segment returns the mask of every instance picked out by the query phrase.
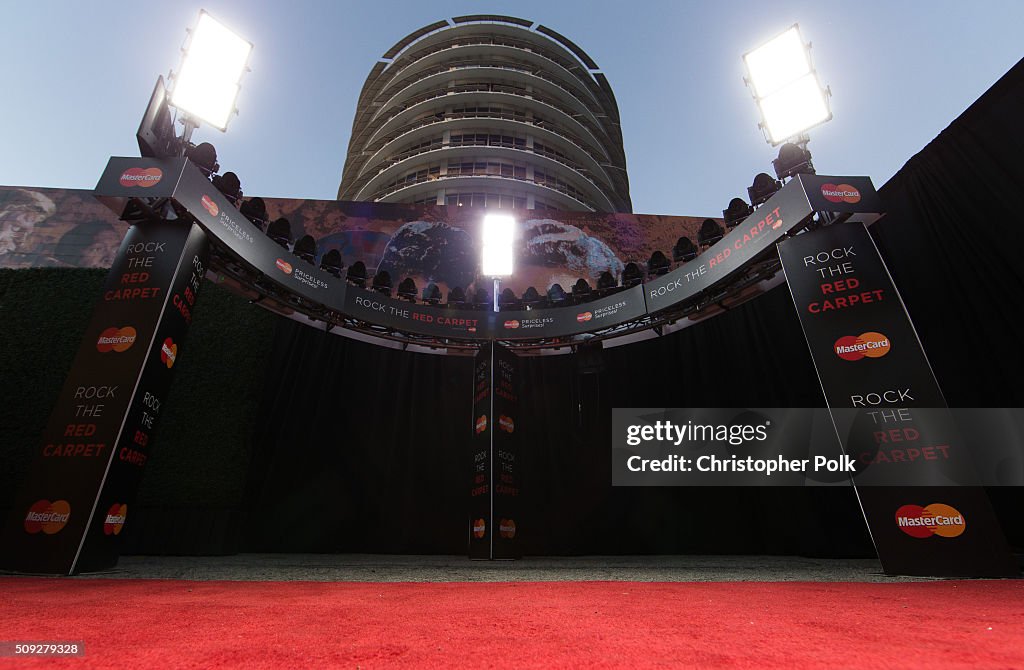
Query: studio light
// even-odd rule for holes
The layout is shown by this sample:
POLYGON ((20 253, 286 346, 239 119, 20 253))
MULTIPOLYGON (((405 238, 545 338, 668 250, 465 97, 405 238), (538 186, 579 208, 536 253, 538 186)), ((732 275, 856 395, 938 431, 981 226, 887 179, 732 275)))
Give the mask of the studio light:
POLYGON ((685 263, 695 258, 698 254, 698 250, 690 238, 686 236, 681 236, 677 241, 673 248, 673 261, 677 263, 685 263))
POLYGON ((486 214, 483 221, 482 270, 483 276, 489 276, 493 278, 493 290, 492 305, 494 313, 500 310, 499 301, 500 277, 505 277, 513 274, 514 256, 515 219, 509 215, 495 214, 486 214))
POLYGON ((512 216, 497 214, 488 214, 484 217, 483 224, 482 270, 483 275, 496 278, 512 275, 514 266, 513 251, 513 246, 515 231, 515 220, 512 216))
POLYGON ((253 45, 235 34, 202 10, 195 28, 191 32, 179 72, 175 75, 171 104, 195 119, 203 121, 223 132, 233 112, 240 88, 239 82, 244 71, 253 45))
POLYGON ((518 310, 522 308, 522 304, 513 291, 509 288, 506 288, 501 291, 499 298, 499 306, 502 311, 518 310))
POLYGON ((239 209, 240 213, 244 216, 256 227, 262 231, 267 223, 267 213, 265 203, 261 197, 253 197, 243 203, 239 209))
POLYGON ((752 205, 756 207, 767 201, 770 197, 780 190, 782 186, 781 182, 773 178, 766 173, 759 173, 754 179, 751 187, 748 188, 748 193, 752 205))
POLYGON ((168 107, 166 89, 163 77, 160 76, 155 86, 149 103, 136 135, 142 157, 167 157, 179 155, 180 146, 174 131, 173 121, 168 107))
POLYGON ((778 157, 772 162, 778 179, 782 180, 797 174, 816 174, 810 152, 804 147, 791 143, 786 143, 781 146, 778 157))
POLYGON ((407 277, 399 283, 397 291, 398 297, 414 303, 417 295, 417 287, 415 281, 412 277, 407 277))
POLYGON ((431 282, 423 291, 422 298, 424 302, 430 305, 436 305, 440 304, 442 297, 440 289, 436 284, 431 282))
POLYGON ((211 178, 220 168, 217 158, 217 153, 215 147, 206 141, 197 145, 189 145, 186 149, 185 156, 200 169, 207 178, 211 178))
POLYGON ((214 175, 211 179, 212 184, 229 200, 235 205, 242 199, 242 192, 239 179, 234 172, 229 171, 221 175, 214 175))
POLYGON ((800 35, 799 26, 795 24, 780 35, 743 56, 748 75, 745 80, 751 88, 762 117, 761 125, 769 142, 774 146, 832 118, 828 102, 829 91, 821 86, 811 63, 809 48, 800 35))
POLYGON ((557 305, 565 302, 568 298, 568 296, 559 282, 549 286, 547 293, 548 301, 553 305, 557 305))
POLYGON ((611 294, 618 286, 614 276, 610 271, 605 270, 598 277, 596 293, 601 297, 611 294))
POLYGON ((713 219, 708 218, 704 220, 698 232, 698 243, 702 249, 712 246, 723 238, 724 234, 723 228, 713 219))
POLYGON ((493 305, 497 304, 496 300, 493 302, 489 299, 487 291, 481 287, 474 288, 474 290, 470 298, 471 308, 477 310, 484 310, 493 305))
POLYGON ((343 266, 342 259, 340 253, 337 249, 331 249, 324 254, 321 260, 320 268, 333 276, 340 279, 343 266))
POLYGON ((364 289, 368 272, 363 261, 357 261, 351 266, 350 266, 346 274, 346 281, 351 284, 364 289))
POLYGON ((643 280, 643 274, 636 262, 628 262, 625 266, 621 278, 621 286, 628 288, 641 284, 643 280))
POLYGON ((463 288, 457 286, 449 291, 448 297, 446 302, 450 306, 458 308, 463 307, 466 301, 465 292, 463 288))
POLYGON ((371 287, 375 291, 389 297, 391 296, 392 288, 392 282, 389 271, 384 270, 380 270, 374 274, 371 287))
POLYGON ((648 272, 651 277, 664 275, 670 270, 670 262, 666 255, 661 250, 655 250, 652 254, 648 261, 648 272))
POLYGON ((741 198, 733 198, 729 203, 727 209, 723 210, 723 218, 726 227, 730 229, 741 223, 753 212, 753 208, 745 201, 741 198))
POLYGON ((292 251, 294 255, 310 264, 315 266, 315 259, 317 250, 316 241, 312 236, 307 234, 301 237, 296 241, 292 251))
POLYGON ((287 249, 291 243, 291 225, 289 220, 284 217, 280 217, 268 225, 266 234, 272 241, 287 249))
POLYGON ((525 308, 529 310, 538 306, 545 300, 542 297, 534 286, 529 286, 522 296, 522 301, 525 308))
POLYGON ((592 292, 592 288, 585 278, 579 278, 572 288, 572 297, 574 302, 578 304, 588 301, 591 297, 592 292))

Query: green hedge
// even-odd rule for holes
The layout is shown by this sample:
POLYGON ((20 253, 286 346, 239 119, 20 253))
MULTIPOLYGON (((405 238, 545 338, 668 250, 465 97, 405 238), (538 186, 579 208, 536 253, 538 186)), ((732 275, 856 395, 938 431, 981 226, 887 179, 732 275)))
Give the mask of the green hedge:
MULTIPOLYGON (((154 440, 137 501, 146 507, 235 508, 241 503, 249 461, 253 418, 258 408, 276 316, 251 305, 225 289, 207 282, 196 304, 194 319, 154 440)), ((18 485, 30 466, 49 415, 73 359, 107 271, 103 269, 38 269, 0 270, 0 379, 3 395, 0 404, 0 509, 11 507, 18 485)))

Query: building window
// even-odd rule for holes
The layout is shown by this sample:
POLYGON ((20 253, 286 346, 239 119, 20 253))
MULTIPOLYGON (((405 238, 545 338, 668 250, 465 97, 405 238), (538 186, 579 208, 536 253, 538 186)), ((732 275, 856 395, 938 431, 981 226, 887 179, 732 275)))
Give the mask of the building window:
POLYGON ((511 136, 498 134, 476 133, 464 133, 450 135, 450 146, 454 147, 463 146, 490 146, 520 149, 525 149, 526 145, 526 138, 519 138, 511 136))
POLYGON ((450 206, 470 206, 511 209, 525 209, 527 202, 526 197, 505 194, 485 193, 475 192, 477 193, 462 193, 446 195, 446 204, 450 206))
POLYGON ((456 163, 448 163, 447 174, 451 176, 476 176, 483 175, 500 176, 508 178, 526 180, 526 167, 522 165, 516 165, 512 163, 497 161, 468 161, 456 163))

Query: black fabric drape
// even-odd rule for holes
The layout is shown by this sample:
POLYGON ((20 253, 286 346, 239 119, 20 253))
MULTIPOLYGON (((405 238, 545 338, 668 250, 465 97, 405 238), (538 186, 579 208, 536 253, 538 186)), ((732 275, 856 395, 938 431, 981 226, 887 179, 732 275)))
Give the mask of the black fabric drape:
MULTIPOLYGON (((1023 217, 1020 212, 1024 183, 1024 135, 1020 132, 1024 113, 1024 64, 1022 60, 880 189, 889 215, 871 228, 919 334, 950 407, 1024 407, 1024 387, 1019 379, 1024 371, 1024 262, 1020 261, 1023 217)), ((1024 547, 1024 525, 1018 513, 1024 503, 1024 490, 1017 487, 992 487, 987 490, 1012 547, 1024 547)))
POLYGON ((320 332, 283 319, 277 329, 264 401, 260 412, 248 485, 248 529, 246 546, 249 550, 331 552, 363 551, 429 553, 465 544, 466 434, 471 424, 471 358, 408 354, 320 332))
POLYGON ((1021 344, 1024 340, 1024 263, 1021 259, 1023 217, 1020 212, 1024 186, 1024 135, 1020 132, 1024 111, 1024 64, 1023 60, 879 190, 889 214, 873 228, 875 239, 888 264, 949 403, 961 407, 987 406, 1006 407, 1024 406, 1024 388, 1018 379, 1024 370, 1021 344))
MULTIPOLYGON (((787 291, 778 290, 709 321, 657 340, 605 350, 598 359, 603 369, 585 372, 580 355, 523 358, 520 431, 523 517, 517 524, 526 554, 743 553, 802 553, 820 555, 868 555, 871 548, 850 489, 611 488, 610 447, 611 407, 822 406, 821 393, 787 291)), ((466 549, 472 359, 406 353, 327 334, 284 320, 278 327, 250 477, 248 549, 264 551, 329 551, 461 553, 466 549)))

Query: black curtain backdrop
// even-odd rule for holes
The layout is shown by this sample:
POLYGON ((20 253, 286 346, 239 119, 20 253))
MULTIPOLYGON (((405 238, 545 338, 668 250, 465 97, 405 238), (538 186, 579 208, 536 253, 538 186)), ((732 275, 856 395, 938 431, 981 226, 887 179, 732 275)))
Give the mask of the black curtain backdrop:
MULTIPOLYGON (((613 488, 610 482, 611 407, 823 406, 823 398, 787 291, 783 288, 710 321, 657 340, 605 350, 602 354, 529 357, 522 360, 521 416, 517 419, 523 488, 523 518, 517 522, 525 554, 763 553, 825 555, 871 555, 871 546, 850 489, 613 488)), ((467 542, 472 363, 470 358, 404 353, 316 331, 284 320, 278 326, 250 476, 249 551, 464 553, 467 542)))
MULTIPOLYGON (((716 318, 653 341, 605 350, 602 354, 525 358, 521 412, 523 519, 518 523, 525 554, 770 553, 834 556, 874 553, 851 489, 699 488, 612 488, 610 482, 611 407, 824 406, 824 401, 788 292, 783 287, 716 318)), ((404 353, 327 334, 284 320, 277 327, 249 475, 247 550, 322 551, 461 553, 466 549, 472 359, 404 353)), ((1024 276, 1018 258, 1023 142, 1017 125, 1024 116, 1024 66, 1020 63, 881 189, 890 215, 872 228, 951 406, 1021 406, 1024 276)), ((1020 489, 990 489, 1012 545, 1023 545, 1020 489)))
MULTIPOLYGON (((1024 265, 1020 258, 1022 231, 1021 199, 1024 192, 1024 136, 1020 133, 1024 111, 1024 64, 1022 60, 879 190, 890 214, 872 229, 919 334, 950 407, 1024 407, 1024 387, 1019 379, 1024 371, 1024 265)), ((1024 490, 1018 487, 994 487, 987 489, 1012 547, 1024 548, 1024 524, 1018 512, 1024 505, 1024 490)))

